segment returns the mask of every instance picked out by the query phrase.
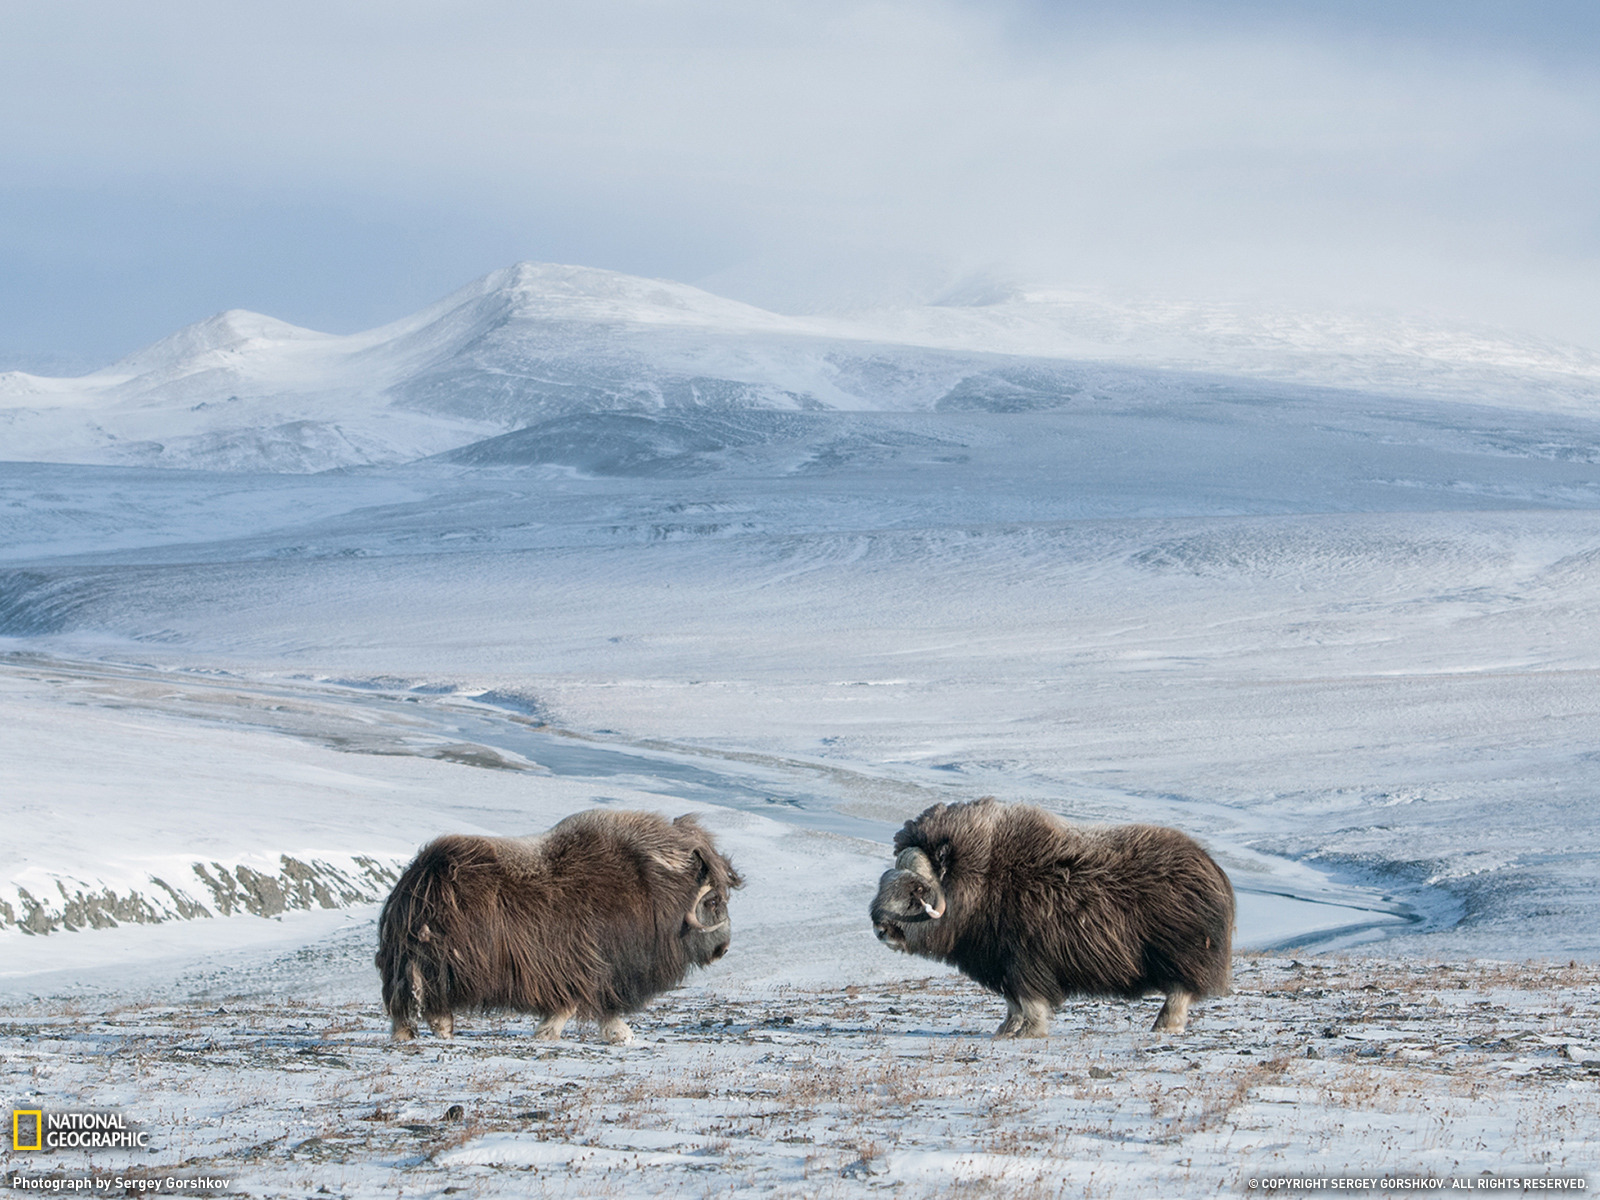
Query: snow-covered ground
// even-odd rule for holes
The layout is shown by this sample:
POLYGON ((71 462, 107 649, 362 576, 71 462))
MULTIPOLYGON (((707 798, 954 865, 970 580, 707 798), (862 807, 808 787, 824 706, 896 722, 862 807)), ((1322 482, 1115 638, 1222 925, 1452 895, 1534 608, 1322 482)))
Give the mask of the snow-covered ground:
MULTIPOLYGON (((98 1152, 93 1176, 224 1180, 227 1193, 266 1196, 866 1196, 1127 1197, 1305 1193, 1285 1179, 1371 1179, 1355 1194, 1447 1194, 1591 1179, 1600 1143, 1600 982, 1592 968, 1242 959, 1236 996, 1208 1002, 1181 1039, 1146 1032, 1155 1003, 1078 1002, 1059 1018, 1049 1043, 993 1043, 985 1037, 1004 1007, 958 979, 762 989, 703 983, 666 997, 634 1023, 641 1040, 626 1049, 599 1044, 591 1027, 558 1043, 533 1042, 526 1020, 475 1019, 454 1039, 392 1044, 369 1002, 333 999, 340 987, 304 981, 366 977, 367 926, 319 941, 316 952, 266 956, 250 971, 224 964, 170 979, 146 999, 27 1003, 0 1014, 1 1072, 16 1103, 43 1108, 66 1103, 119 1111, 152 1136, 149 1153, 98 1152)), ((84 1154, 27 1156, 27 1174, 84 1178, 84 1154)))
POLYGON ((10 834, 0 865, 0 1065, 15 1096, 45 1105, 118 1106, 161 1133, 154 1166, 231 1173, 249 1193, 718 1194, 919 1194, 970 1185, 976 1194, 1206 1194, 1266 1171, 1583 1172, 1593 1165, 1595 962, 1599 958, 1600 424, 1581 352, 1530 359, 1457 341, 1325 337, 1339 369, 1299 333, 1228 340, 1206 320, 1172 317, 1211 352, 1048 360, 1036 324, 1071 318, 1068 300, 987 298, 959 320, 1009 320, 1016 340, 983 354, 926 312, 875 332, 779 318, 672 285, 516 267, 360 344, 234 316, 79 383, 10 378, 0 440, 0 465, 0 795, 10 834), (576 1041, 538 1058, 519 1019, 476 1021, 457 1046, 385 1047, 371 962, 373 906, 415 846, 443 830, 528 833, 594 804, 700 812, 750 881, 733 901, 734 949, 643 1017, 644 1044, 622 1052, 576 1041), (1142 1005, 1075 1005, 1044 1046, 990 1046, 996 1003, 947 971, 880 947, 864 915, 894 827, 932 802, 988 795, 1039 803, 1079 820, 1171 823, 1204 840, 1240 888, 1240 987, 1203 1008, 1186 1039, 1156 1039, 1142 1005), (249 466, 254 473, 155 469, 137 463, 249 466), (402 430, 377 450, 345 453, 381 427, 402 430))

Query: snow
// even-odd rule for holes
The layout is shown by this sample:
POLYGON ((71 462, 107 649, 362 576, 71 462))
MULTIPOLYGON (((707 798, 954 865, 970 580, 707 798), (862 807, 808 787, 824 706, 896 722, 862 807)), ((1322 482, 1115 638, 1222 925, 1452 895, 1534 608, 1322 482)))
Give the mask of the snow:
POLYGON ((485 276, 420 312, 361 334, 338 336, 302 329, 260 314, 233 309, 188 327, 113 365, 74 380, 0 374, 0 452, 6 459, 298 473, 417 460, 553 419, 602 411, 651 414, 677 410, 1002 411, 1073 408, 1111 396, 1175 397, 1192 404, 1223 387, 1260 405, 1298 401, 1308 389, 1340 388, 1373 395, 1594 419, 1600 399, 1600 355, 1513 334, 1371 317, 1251 312, 1237 308, 1121 300, 1058 289, 1008 290, 949 303, 828 318, 789 318, 676 283, 572 266, 523 263, 485 276))
POLYGON ((299 472, 418 458, 515 427, 518 413, 543 411, 553 402, 541 393, 542 361, 578 360, 567 375, 622 375, 609 390, 614 404, 634 404, 639 369, 607 349, 622 329, 658 339, 657 356, 684 352, 684 336, 733 338, 810 332, 793 321, 682 285, 584 268, 521 264, 486 276, 421 312, 380 328, 345 337, 318 333, 240 309, 224 312, 178 332, 98 372, 73 380, 45 379, 14 372, 0 377, 0 450, 7 458, 299 472), (494 395, 465 413, 449 395, 479 385, 494 395), (530 395, 503 411, 507 379, 530 395))
POLYGON ((1415 396, 1436 396, 1551 412, 1593 415, 1600 400, 1600 355, 1590 349, 1492 329, 1468 327, 1409 315, 1296 311, 1139 296, 1120 296, 1083 289, 1001 286, 927 305, 857 317, 858 332, 881 340, 948 349, 983 349, 1013 355, 1094 360, 1415 396))
MULTIPOLYGON (((17 1104, 48 1109, 63 1100, 119 1110, 152 1135, 150 1153, 96 1152, 93 1175, 225 1180, 228 1194, 264 1195, 698 1196, 940 1194, 957 1188, 1003 1195, 1203 1196, 1266 1189, 1283 1178, 1423 1179, 1425 1191, 1495 1190, 1586 1179, 1600 1126, 1600 1060, 1578 1060, 1550 1029, 1600 1018, 1600 986, 1591 969, 1242 959, 1236 996, 1209 1002, 1182 1039, 1148 1033, 1148 1011, 1121 1002, 1074 1003, 1048 1043, 990 1043, 984 1034, 1003 1009, 960 980, 936 979, 845 988, 689 988, 664 998, 635 1022, 642 1038, 630 1047, 602 1046, 590 1028, 555 1043, 533 1042, 529 1021, 477 1018, 453 1040, 391 1044, 371 1007, 279 992, 290 981, 366 958, 366 945, 351 937, 323 940, 316 955, 269 957, 253 974, 228 966, 168 981, 163 999, 30 1003, 0 1017, 8 1052, 1 1066, 17 1104)), ((84 1178, 84 1154, 14 1155, 23 1172, 84 1178)))
MULTIPOLYGON (((1000 296, 841 324, 776 317, 684 287, 571 268, 519 267, 488 277, 413 319, 344 339, 230 312, 82 381, 9 379, 0 428, 0 466, 0 749, 9 840, 0 865, 0 1064, 14 1096, 46 1106, 121 1106, 163 1135, 153 1168, 234 1174, 247 1194, 393 1194, 865 1194, 882 1188, 1205 1195, 1261 1172, 1578 1173, 1591 1163, 1599 1080, 1590 1067, 1600 941, 1594 734, 1600 718, 1600 427, 1583 352, 1461 335, 1141 308, 1093 322, 1089 300, 1000 296), (544 1047, 523 1017, 465 1017, 456 1043, 387 1044, 371 962, 376 904, 415 847, 445 830, 527 834, 593 805, 699 812, 750 882, 734 897, 731 953, 639 1016, 639 1046, 603 1047, 589 1028, 544 1047), (1182 1040, 1149 1034, 1153 1004, 1075 1001, 1044 1045, 989 1044, 1000 1003, 944 968, 885 950, 864 917, 894 829, 929 804, 991 794, 1089 822, 1154 821, 1194 833, 1230 872, 1240 895, 1236 995, 1204 1002, 1182 1040)), ((20 1164, 76 1172, 82 1157, 20 1164)))
MULTIPOLYGON (((33 975, 65 970, 79 959, 73 932, 95 927, 94 943, 121 960, 151 953, 153 937, 140 923, 205 923, 198 937, 209 956, 263 916, 277 917, 380 900, 416 846, 441 829, 508 834, 536 831, 593 804, 703 811, 736 860, 763 863, 739 903, 755 923, 740 975, 767 984, 824 983, 844 959, 868 954, 853 975, 865 979, 888 967, 860 920, 883 865, 885 840, 897 823, 862 815, 873 792, 921 796, 916 808, 960 791, 896 773, 845 779, 825 764, 772 756, 757 760, 554 736, 494 708, 456 698, 282 686, 24 658, 0 668, 1 747, 11 772, 8 811, 31 835, 16 847, 0 891, 0 940, 10 948, 0 986, 31 987, 33 975), (241 869, 277 880, 284 897, 265 905, 239 899, 230 914, 210 881, 241 869), (787 949, 796 937, 840 943, 820 961, 795 961, 787 949), (315 871, 326 892, 295 892, 295 875, 282 869, 284 857, 315 871), (449 797, 462 770, 477 776, 465 798, 449 797), (239 780, 249 780, 247 805, 238 800, 239 780), (96 753, 67 770, 88 744, 96 753), (385 814, 382 831, 372 829, 372 812, 385 814)), ((1222 844, 1240 888, 1239 943, 1249 947, 1398 923, 1402 917, 1359 889, 1338 886, 1311 871, 1222 844)))

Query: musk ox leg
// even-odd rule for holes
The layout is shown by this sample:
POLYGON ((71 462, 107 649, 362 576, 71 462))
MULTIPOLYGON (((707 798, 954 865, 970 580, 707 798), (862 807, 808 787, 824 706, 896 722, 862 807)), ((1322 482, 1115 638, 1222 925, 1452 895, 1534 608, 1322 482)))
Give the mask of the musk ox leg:
POLYGON ((1177 990, 1168 994, 1167 998, 1160 1011, 1153 1026, 1153 1031, 1179 1033, 1185 1031, 1189 1006, 1194 997, 1192 993, 1182 990, 1177 990))
POLYGON ((420 999, 424 994, 424 984, 420 966, 414 961, 402 964, 402 970, 395 982, 393 993, 385 996, 386 1006, 391 1016, 392 1038, 397 1041, 414 1040, 418 1033, 416 1017, 420 999))
POLYGON ((1020 1002, 1023 1018, 1022 1023, 1015 1036, 1023 1038, 1047 1038, 1049 1034, 1049 1023, 1052 1012, 1050 1005, 1043 1000, 1035 998, 1022 998, 1020 1002))
POLYGON ((1005 1019, 992 1035, 996 1040, 1014 1037, 1021 1026, 1023 1021, 1022 1009, 1013 998, 1006 997, 1007 1015, 1005 1019))
POLYGON ((630 1044, 634 1039, 634 1034, 630 1027, 618 1015, 611 1015, 604 1018, 601 1023, 600 1030, 603 1040, 611 1044, 630 1044))
POLYGON ((429 1028, 435 1035, 446 1038, 452 1038, 454 1029, 453 1013, 446 1012, 442 1014, 430 1014, 426 1017, 429 1028))
POLYGON ((541 1040, 559 1040, 565 1025, 575 1014, 576 1009, 568 1009, 544 1015, 534 1033, 534 1037, 541 1040))
POLYGON ((1008 1016, 993 1036, 997 1040, 1015 1038, 1044 1038, 1049 1036, 1050 1007, 1045 1001, 1035 998, 1021 998, 1014 1000, 1007 996, 1008 1016))

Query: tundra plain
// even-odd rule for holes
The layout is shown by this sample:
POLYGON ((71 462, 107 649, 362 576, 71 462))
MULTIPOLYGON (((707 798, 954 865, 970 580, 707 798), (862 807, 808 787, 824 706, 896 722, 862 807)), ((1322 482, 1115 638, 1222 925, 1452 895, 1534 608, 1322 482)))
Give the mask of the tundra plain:
MULTIPOLYGON (((1059 1014, 1049 1041, 993 1043, 986 1036, 1005 1008, 964 980, 948 977, 843 987, 689 988, 664 998, 634 1023, 641 1040, 628 1048, 602 1044, 593 1026, 575 1027, 560 1044, 533 1041, 531 1019, 465 1019, 456 1038, 395 1045, 372 1002, 285 999, 277 987, 306 967, 303 950, 244 972, 195 972, 175 994, 115 1003, 37 1000, 8 1006, 0 1025, 7 1090, 39 1104, 118 1108, 157 1134, 153 1154, 93 1156, 99 1174, 228 1178, 228 1194, 380 1196, 1107 1196, 1250 1194, 1250 1181, 1296 1176, 1414 1177, 1465 1180, 1586 1176, 1600 1150, 1600 976, 1593 967, 1244 956, 1236 995, 1207 1002, 1182 1038, 1146 1032, 1154 1004, 1078 1001, 1059 1014)), ((319 943, 322 970, 343 958, 355 980, 369 948, 370 921, 319 943)), ((9 1159, 5 1168, 73 1174, 85 1166, 83 1154, 9 1159)))

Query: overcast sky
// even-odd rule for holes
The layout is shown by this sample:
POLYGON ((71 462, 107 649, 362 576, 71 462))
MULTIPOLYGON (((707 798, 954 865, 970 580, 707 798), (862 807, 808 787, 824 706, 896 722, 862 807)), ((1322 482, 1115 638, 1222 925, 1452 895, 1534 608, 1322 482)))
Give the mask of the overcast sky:
POLYGON ((341 333, 396 319, 485 272, 521 259, 574 262, 695 282, 780 308, 911 293, 972 272, 1192 297, 1363 307, 1458 316, 1600 346, 1600 3, 1334 0, 953 3, 936 0, 617 0, 418 3, 0 0, 0 365, 93 367, 222 308, 245 307, 341 333))

